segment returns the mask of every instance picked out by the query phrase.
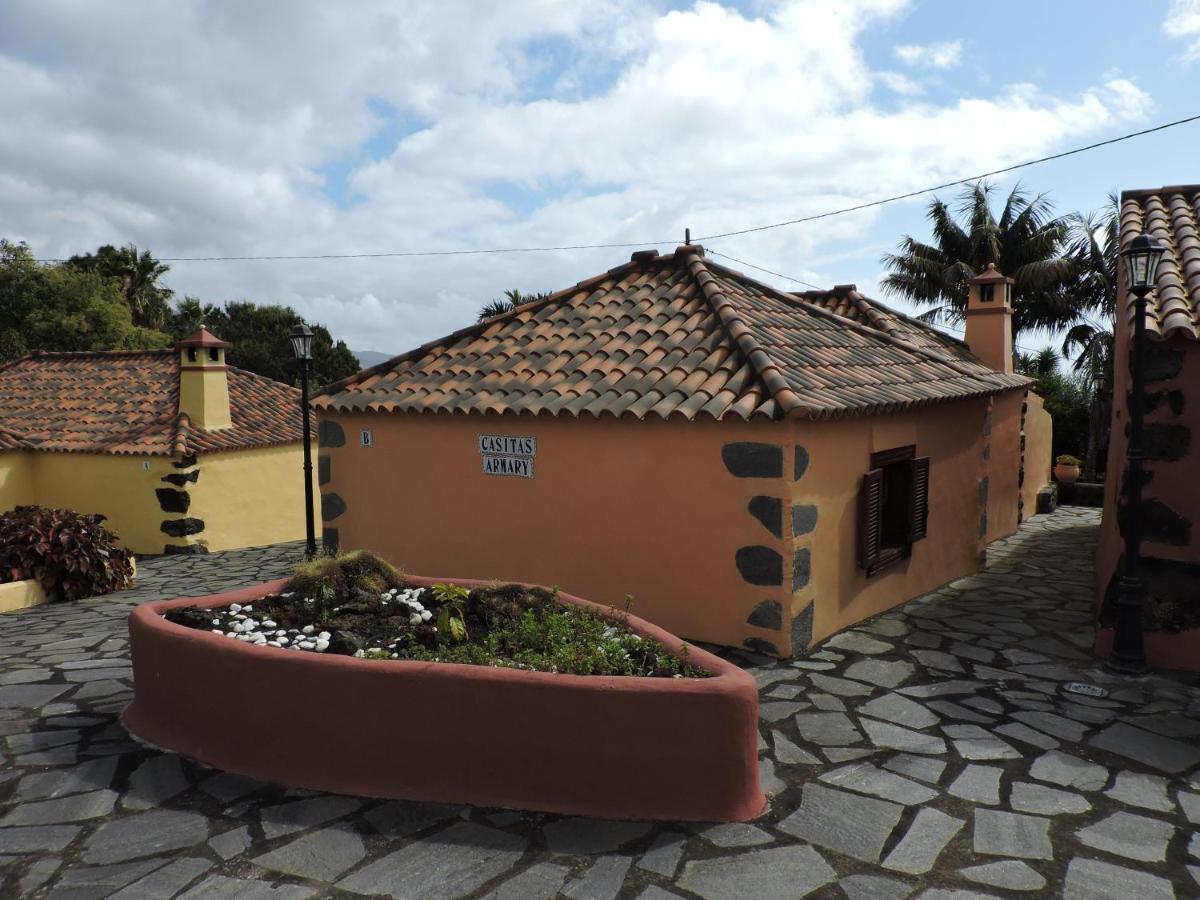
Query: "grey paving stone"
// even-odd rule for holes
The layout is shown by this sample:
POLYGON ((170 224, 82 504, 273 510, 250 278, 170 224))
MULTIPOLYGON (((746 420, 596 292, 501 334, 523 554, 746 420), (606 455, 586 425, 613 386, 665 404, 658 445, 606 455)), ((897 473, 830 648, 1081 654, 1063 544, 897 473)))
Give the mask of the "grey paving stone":
POLYGON ((973 694, 982 686, 981 682, 973 680, 957 679, 898 688, 899 692, 909 697, 922 698, 937 697, 960 694, 973 694))
POLYGON ((965 759, 976 760, 1015 759, 1023 756, 1015 748, 992 735, 988 730, 974 724, 956 724, 942 727, 942 732, 951 738, 957 753, 965 759))
POLYGON ((1046 879, 1025 862, 1014 860, 1005 860, 961 869, 959 874, 969 880, 995 887, 1018 891, 1041 891, 1046 885, 1046 879))
POLYGON ((497 889, 484 896, 483 900, 554 900, 570 872, 567 867, 547 862, 541 862, 530 867, 502 883, 497 889))
POLYGON ((1189 855, 1198 859, 1200 859, 1200 831, 1193 833, 1189 841, 1188 850, 1189 855))
POLYGON ((65 868, 48 896, 53 900, 97 900, 109 897, 127 885, 164 866, 169 860, 158 858, 131 863, 97 866, 78 866, 65 868))
POLYGON ((845 702, 838 698, 827 694, 819 693, 809 693, 808 698, 815 708, 824 711, 840 711, 844 712, 846 708, 845 702))
POLYGON ((823 648, 831 648, 845 652, 868 655, 876 655, 888 653, 895 649, 893 644, 856 630, 850 630, 835 635, 825 642, 823 648))
POLYGON ((118 757, 108 757, 83 763, 71 769, 27 774, 22 778, 17 789, 17 795, 24 803, 42 799, 50 799, 87 791, 93 791, 110 787, 119 761, 118 757))
POLYGON ((418 842, 414 842, 369 864, 337 883, 338 888, 359 894, 380 895, 406 900, 447 900, 472 893, 494 878, 511 869, 527 848, 527 839, 469 822, 460 822, 418 842))
POLYGON ((940 715, 954 720, 983 724, 990 724, 995 721, 995 717, 948 700, 935 700, 928 702, 928 708, 940 715))
POLYGON ((914 888, 903 881, 876 875, 853 875, 842 878, 837 884, 848 900, 904 900, 911 895, 914 888))
POLYGON ((287 884, 275 886, 259 881, 234 878, 222 875, 213 875, 179 896, 176 900, 304 900, 315 895, 316 891, 311 888, 287 884))
POLYGON ((968 801, 990 805, 994 805, 1000 803, 1000 782, 1003 769, 996 767, 971 764, 966 766, 960 774, 949 786, 948 793, 968 801))
POLYGON ((274 850, 253 858, 252 862, 262 867, 313 880, 331 882, 362 860, 366 854, 362 840, 350 830, 335 825, 308 833, 274 850))
POLYGON ((829 694, 841 697, 862 697, 869 696, 873 691, 873 687, 860 682, 820 673, 813 673, 808 676, 810 681, 816 688, 829 694))
POLYGON ((911 728, 922 729, 936 724, 941 721, 937 715, 915 701, 896 693, 887 693, 858 707, 857 712, 862 715, 866 715, 895 724, 900 724, 911 728))
POLYGON ((965 671, 958 658, 951 654, 943 651, 931 649, 919 649, 910 651, 910 655, 927 668, 948 672, 961 673, 965 671))
POLYGON ((1043 749, 1055 749, 1060 746, 1060 742, 1052 737, 1018 722, 1009 722, 996 726, 993 730, 1002 736, 1043 749))
POLYGON ((1043 817, 976 808, 974 812, 974 851, 981 854, 1032 859, 1053 859, 1053 850, 1048 832, 1050 820, 1043 817))
POLYGON ((79 826, 61 825, 0 828, 0 854, 20 854, 62 850, 76 837, 81 830, 79 826))
POLYGON ((916 875, 930 871, 947 844, 953 839, 964 826, 965 822, 933 808, 926 807, 918 811, 907 831, 883 862, 884 867, 891 870, 916 875))
POLYGON ((937 792, 899 775, 879 769, 869 763, 855 763, 820 775, 821 781, 834 786, 852 790, 904 805, 917 805, 925 803, 937 797, 937 792))
MULTIPOLYGON (((33 861, 18 881, 21 896, 26 897, 32 895, 35 890, 45 884, 57 871, 63 860, 57 857, 46 857, 33 861)), ((0 859, 0 872, 7 863, 14 863, 21 858, 15 856, 0 859)))
POLYGON ((843 712, 807 712, 797 714, 794 720, 801 736, 806 741, 825 746, 840 746, 857 743, 862 740, 862 735, 854 725, 852 720, 843 712))
POLYGON ((782 684, 774 687, 767 695, 767 697, 785 700, 792 700, 798 696, 802 695, 805 689, 803 686, 795 684, 782 684))
POLYGON ((737 856, 686 862, 678 883, 680 887, 712 900, 744 900, 750 896, 759 900, 791 900, 807 896, 819 888, 835 880, 836 873, 816 850, 803 844, 748 852, 737 856))
POLYGON ((1180 791, 1177 796, 1179 806, 1187 820, 1192 823, 1200 824, 1200 794, 1192 793, 1184 791, 1180 791))
POLYGON ((1020 710, 1011 714, 1012 719, 1038 730, 1067 741, 1074 742, 1080 742, 1089 729, 1088 726, 1056 714, 1049 712, 1020 710))
POLYGON ((730 848, 756 846, 772 842, 774 838, 769 834, 756 826, 746 823, 723 823, 704 828, 698 832, 700 836, 719 847, 730 848))
POLYGON ((1170 774, 1179 774, 1200 764, 1200 748, 1118 722, 1107 727, 1088 742, 1092 746, 1109 751, 1170 774))
POLYGON ((1091 809, 1091 803, 1079 794, 1027 782, 1015 782, 1011 785, 1010 804, 1013 809, 1019 812, 1049 815, 1072 814, 1081 814, 1091 809))
POLYGON ((350 798, 327 795, 324 795, 263 808, 260 814, 264 835, 269 840, 319 825, 332 820, 344 817, 359 809, 362 805, 362 801, 350 798))
POLYGON ((911 677, 916 669, 911 663, 901 660, 863 659, 851 663, 844 671, 845 677, 888 688, 895 688, 911 677))
POLYGON ((975 891, 959 889, 931 888, 922 891, 915 900, 997 900, 994 894, 983 894, 975 891))
POLYGON ((1063 888, 1063 900, 1166 900, 1175 900, 1176 894, 1170 882, 1163 878, 1141 871, 1111 864, 1097 860, 1077 857, 1068 866, 1063 888))
POLYGON ((224 832, 210 839, 209 845, 223 860, 227 860, 245 851, 251 844, 248 826, 241 826, 224 832))
POLYGON ((42 707, 68 690, 71 685, 61 684, 29 684, 0 687, 0 708, 20 707, 25 708, 37 708, 42 707))
POLYGON ((227 803, 240 798, 267 786, 265 782, 232 773, 221 772, 200 782, 198 786, 200 790, 220 801, 227 803))
POLYGON ((609 855, 597 858, 581 876, 568 883, 563 889, 563 895, 574 900, 615 900, 620 890, 632 863, 631 856, 609 855))
POLYGON ((877 747, 889 748, 913 753, 938 755, 946 752, 945 742, 939 737, 912 730, 895 725, 864 718, 859 721, 867 735, 868 740, 877 747))
POLYGON ((1129 771, 1118 771, 1114 785, 1105 791, 1105 795, 1124 804, 1161 812, 1172 812, 1174 808, 1167 795, 1167 781, 1164 777, 1129 771))
POLYGON ((759 779, 760 787, 764 793, 771 797, 781 793, 787 789, 787 783, 777 775, 773 760, 768 757, 762 757, 759 762, 759 779))
POLYGON ((683 852, 688 837, 678 832, 666 831, 658 835, 636 864, 638 868, 657 873, 669 879, 673 878, 683 852))
POLYGON ((637 895, 636 900, 678 900, 680 895, 672 891, 668 891, 661 888, 656 885, 650 885, 637 895))
POLYGON ((932 784, 938 784, 947 764, 945 760, 910 754, 900 753, 883 763, 883 767, 902 775, 932 784))
POLYGON ((189 787, 189 782, 183 773, 179 758, 173 754, 164 754, 149 759, 140 765, 130 777, 130 788, 122 798, 122 806, 128 809, 147 809, 158 806, 164 801, 180 793, 189 787))
POLYGON ((1038 757, 1031 766, 1030 775, 1035 779, 1087 791, 1097 791, 1103 788, 1108 781, 1109 773, 1105 767, 1057 750, 1051 750, 1038 757))
POLYGON ((796 745, 780 732, 775 730, 772 735, 774 750, 773 754, 776 761, 783 765, 815 765, 820 763, 819 759, 796 745))
POLYGON ((110 790, 99 790, 53 799, 19 804, 0 820, 0 827, 53 824, 82 821, 103 817, 111 813, 118 795, 110 790))
POLYGON ((809 702, 785 701, 759 702, 759 717, 761 721, 772 723, 777 722, 810 706, 809 702))
POLYGON ((374 808, 363 815, 366 820, 378 832, 392 838, 408 837, 434 825, 458 817, 458 808, 448 805, 399 801, 392 801, 374 808))
POLYGON ((1165 860, 1167 844, 1174 835, 1175 828, 1166 822, 1144 816, 1123 812, 1116 812, 1076 832, 1076 837, 1085 845, 1117 855, 1145 862, 1160 862, 1165 860))
POLYGON ((814 844, 866 862, 877 862, 885 843, 901 817, 904 807, 890 802, 861 796, 809 782, 803 788, 800 808, 779 823, 779 830, 814 844))
POLYGON ((213 864, 208 860, 200 858, 183 858, 171 861, 166 865, 146 875, 112 895, 113 900, 158 900, 175 896, 211 868, 213 864))
POLYGON ((8 750, 14 754, 19 754, 48 749, 69 744, 77 744, 81 742, 81 731, 73 730, 56 730, 18 733, 7 737, 5 741, 8 750))
POLYGON ((550 853, 566 855, 585 855, 614 852, 624 845, 647 834, 652 827, 647 823, 579 818, 565 818, 543 826, 543 833, 550 853))
POLYGON ((198 813, 161 810, 153 810, 110 820, 99 826, 88 840, 81 857, 86 863, 103 864, 122 862, 146 856, 187 848, 208 840, 208 820, 198 813))

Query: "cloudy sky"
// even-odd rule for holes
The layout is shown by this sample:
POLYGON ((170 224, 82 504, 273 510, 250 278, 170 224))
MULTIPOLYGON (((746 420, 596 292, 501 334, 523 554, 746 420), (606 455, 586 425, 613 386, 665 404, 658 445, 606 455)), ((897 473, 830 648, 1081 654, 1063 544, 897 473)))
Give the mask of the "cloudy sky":
MULTIPOLYGON (((942 0, 798 0, 678 3, 595 0, 325 2, 204 0, 110 4, 41 0, 0 5, 0 233, 50 258, 131 241, 161 257, 386 252, 612 243, 673 248, 688 226, 696 237, 790 219, 956 179, 1200 112, 1200 0, 1074 0, 953 3, 942 0)), ((567 252, 309 261, 175 262, 166 281, 181 295, 289 303, 357 348, 398 352, 470 322, 481 303, 512 287, 528 291, 557 289, 628 260, 630 248, 567 252)), ((709 241, 710 249, 819 285, 853 282, 877 296, 881 257, 906 233, 925 236, 924 199, 808 224, 709 241)), ((1200 181, 1199 123, 1022 172, 1027 188, 1048 192, 1061 212, 1098 207, 1110 190, 1200 181)))

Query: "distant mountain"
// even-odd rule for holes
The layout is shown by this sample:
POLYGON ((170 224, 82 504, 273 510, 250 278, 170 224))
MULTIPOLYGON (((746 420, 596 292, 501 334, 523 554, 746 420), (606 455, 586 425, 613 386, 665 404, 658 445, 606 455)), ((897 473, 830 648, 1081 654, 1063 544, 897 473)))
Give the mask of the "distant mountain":
POLYGON ((391 359, 398 354, 369 350, 355 350, 352 351, 359 361, 362 368, 368 368, 391 359))

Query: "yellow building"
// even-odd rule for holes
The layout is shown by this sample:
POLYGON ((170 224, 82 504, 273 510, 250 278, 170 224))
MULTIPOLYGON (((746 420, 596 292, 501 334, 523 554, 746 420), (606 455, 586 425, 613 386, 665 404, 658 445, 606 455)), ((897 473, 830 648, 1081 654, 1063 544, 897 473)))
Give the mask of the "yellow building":
POLYGON ((85 513, 102 513, 127 547, 142 554, 203 552, 301 539, 305 534, 300 391, 295 388, 225 364, 227 344, 202 328, 171 350, 62 353, 34 353, 0 367, 0 512, 28 503, 68 508, 85 513))

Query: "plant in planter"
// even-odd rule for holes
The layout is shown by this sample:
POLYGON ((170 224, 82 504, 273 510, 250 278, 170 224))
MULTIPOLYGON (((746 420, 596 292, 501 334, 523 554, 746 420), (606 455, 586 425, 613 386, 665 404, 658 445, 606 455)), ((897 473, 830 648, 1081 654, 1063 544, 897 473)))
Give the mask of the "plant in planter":
POLYGON ((1056 458, 1056 463, 1054 474, 1058 481, 1065 484, 1073 484, 1081 475, 1081 459, 1068 454, 1062 454, 1056 458))
POLYGON ((56 601, 70 601, 124 589, 133 582, 133 557, 120 545, 118 536, 101 524, 107 518, 100 514, 82 514, 69 510, 30 505, 18 507, 0 516, 0 582, 32 579, 37 581, 50 599, 56 601))

